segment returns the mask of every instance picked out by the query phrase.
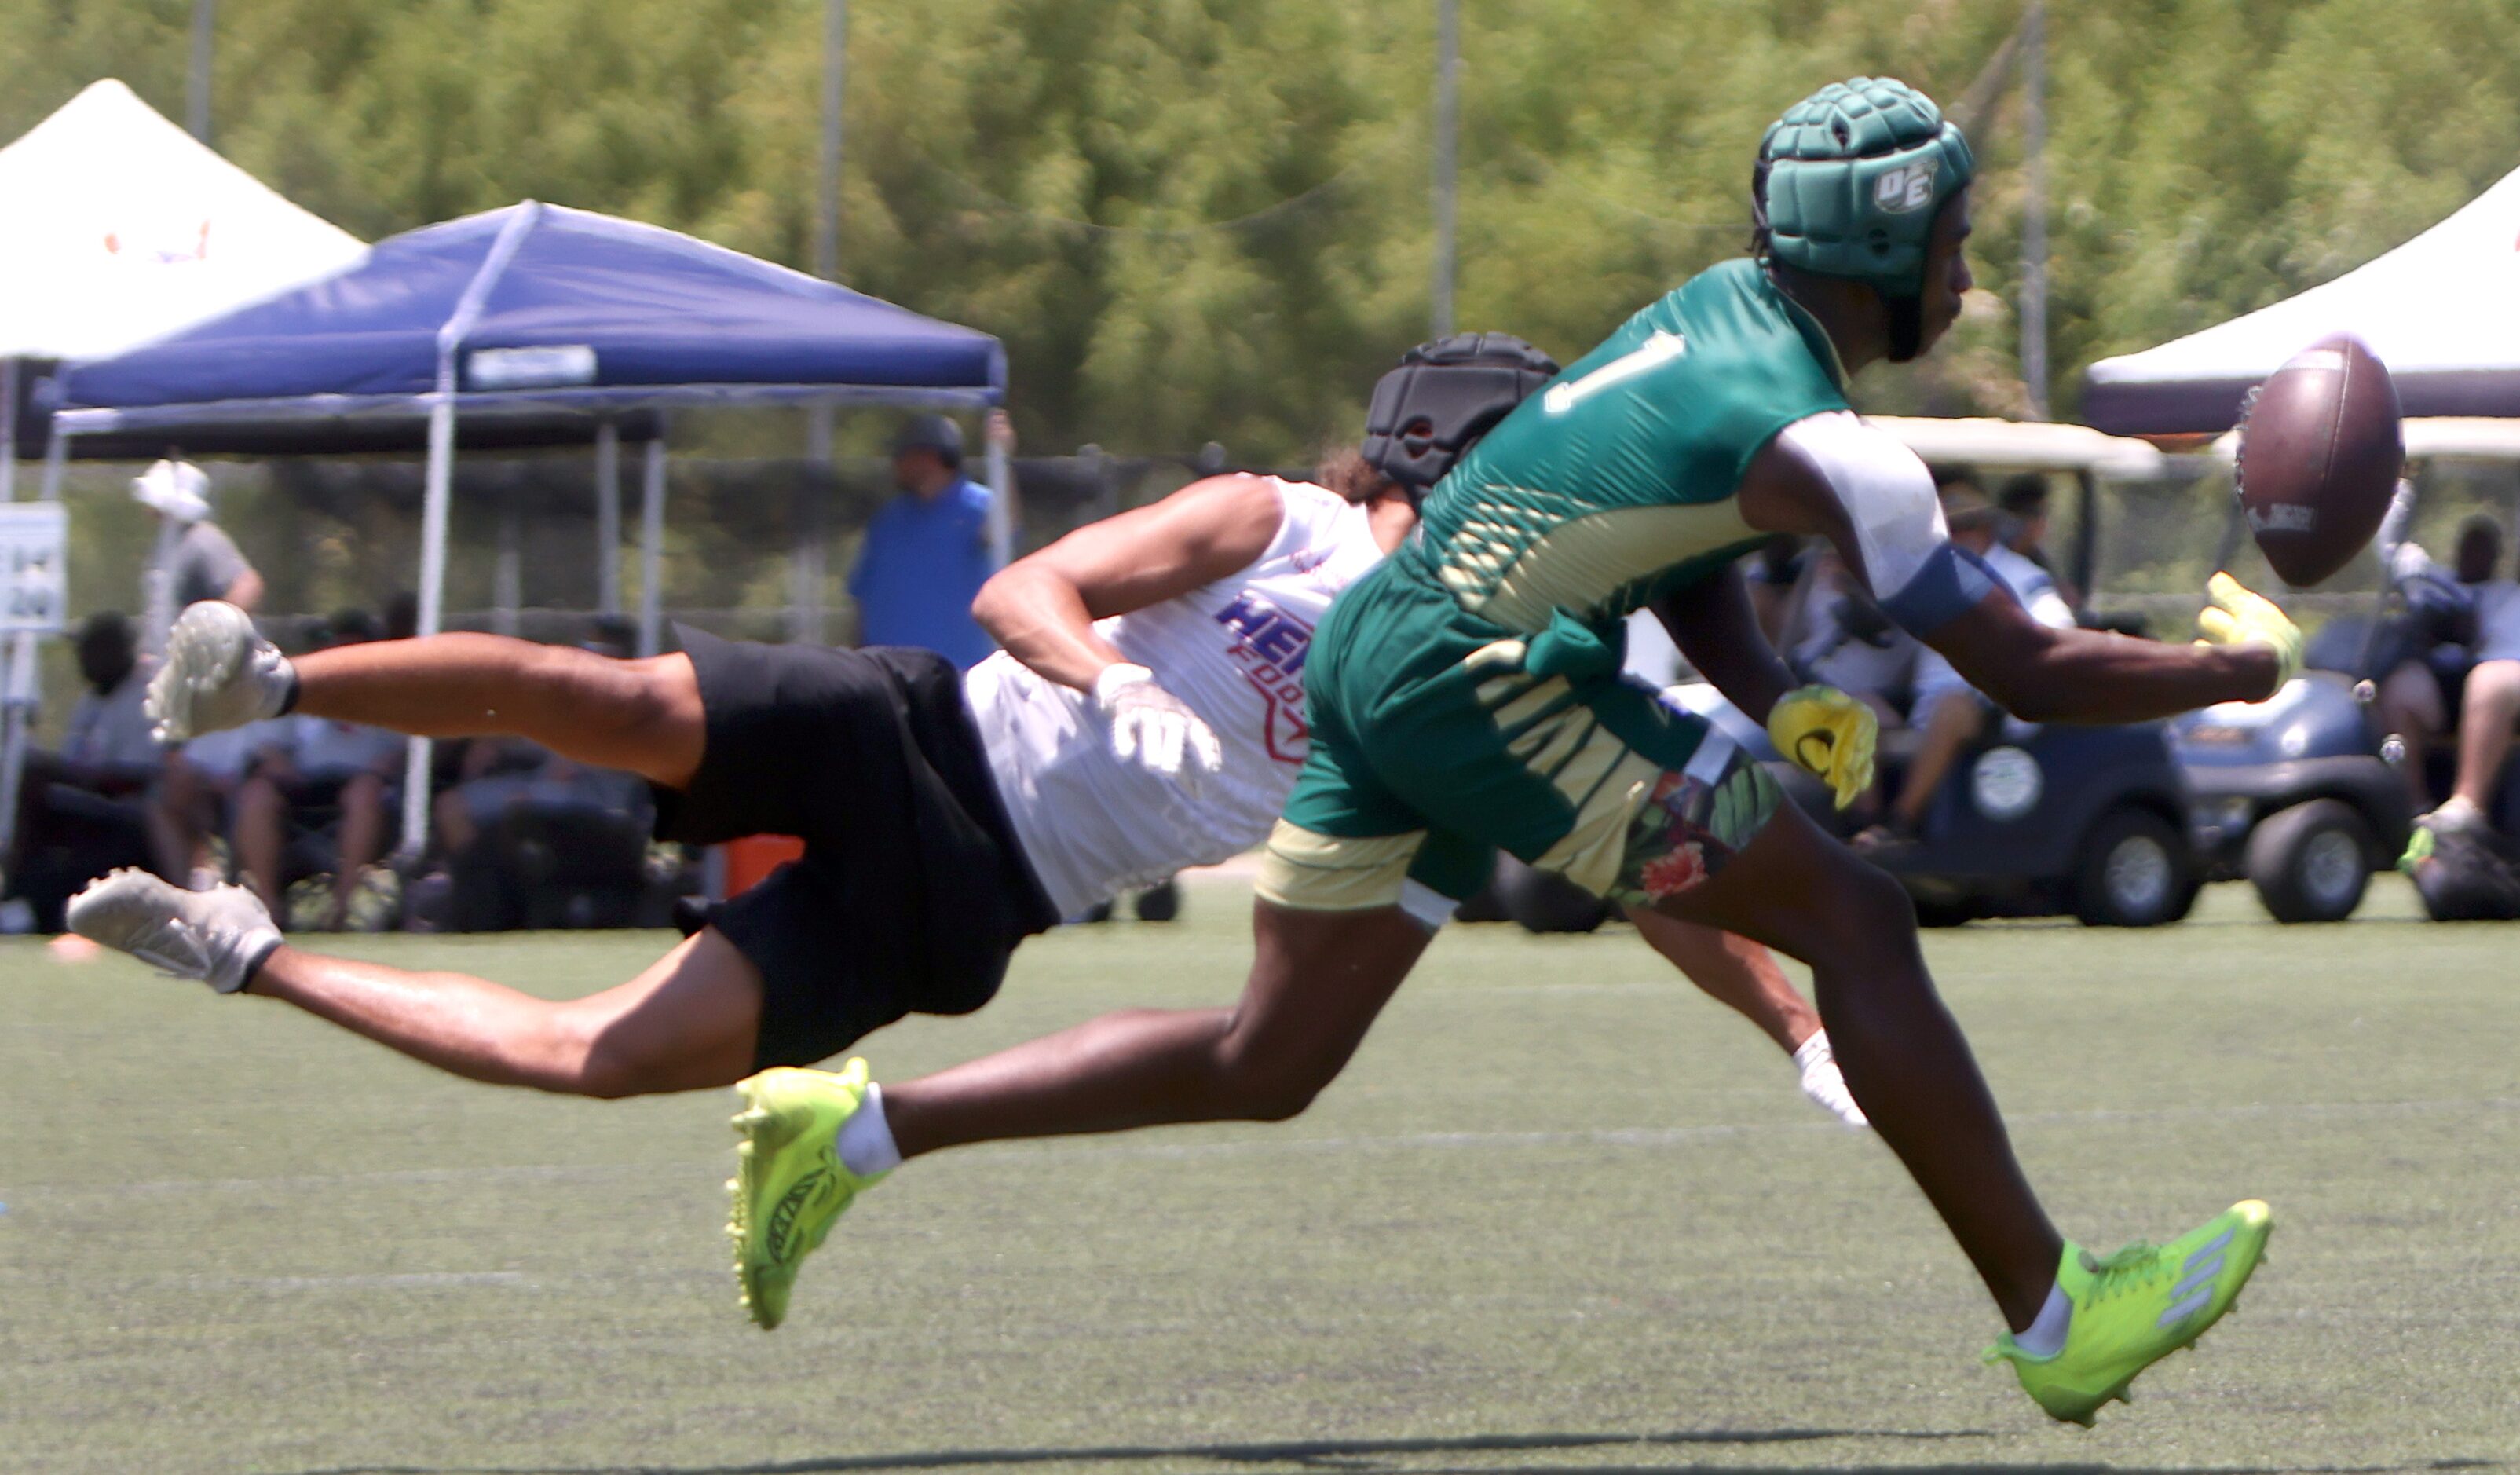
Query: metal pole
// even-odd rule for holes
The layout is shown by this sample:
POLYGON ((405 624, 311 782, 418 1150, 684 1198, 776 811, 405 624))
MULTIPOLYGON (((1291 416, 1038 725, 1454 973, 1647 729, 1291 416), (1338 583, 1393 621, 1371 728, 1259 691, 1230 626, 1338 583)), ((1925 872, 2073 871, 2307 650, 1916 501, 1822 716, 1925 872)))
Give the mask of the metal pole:
POLYGON ((842 109, 847 28, 847 0, 826 0, 824 62, 821 82, 821 134, 818 178, 818 207, 814 266, 815 274, 829 281, 837 281, 842 150, 842 109))
POLYGON ((661 637, 661 545, 664 529, 666 483, 666 451, 661 421, 655 436, 646 445, 642 496, 641 559, 641 594, 637 652, 642 658, 659 653, 661 637))
POLYGON ((521 579, 521 513, 515 499, 503 499, 498 515, 493 572, 493 629, 496 634, 513 637, 518 633, 518 611, 522 602, 521 579))
POLYGON ((986 528, 990 544, 992 568, 1005 568, 1012 558, 1014 506, 1012 462, 1003 444, 993 436, 988 438, 986 454, 986 473, 991 493, 986 528))
POLYGON ((1439 337, 1453 333, 1457 245, 1456 230, 1460 49, 1458 0, 1437 0, 1437 58, 1435 90, 1433 204, 1435 237, 1431 288, 1431 335, 1439 337))
POLYGON ((619 561, 620 544, 620 502, 618 437, 615 423, 607 418, 599 426, 596 443, 598 579, 598 605, 601 613, 613 616, 621 612, 622 603, 619 561))
MULTIPOLYGON (((451 490, 455 421, 451 347, 441 349, 440 387, 430 407, 417 634, 425 638, 440 632, 445 565, 444 546, 451 490)), ((416 736, 408 740, 399 856, 415 860, 425 849, 428 835, 431 741, 416 736)))
POLYGON ((794 545, 791 550, 789 638, 800 643, 822 644, 825 639, 825 589, 827 570, 828 506, 834 484, 827 409, 808 427, 821 430, 819 450, 809 446, 809 464, 796 485, 794 545))
POLYGON ((2046 133, 2045 105, 2046 59, 2044 0, 2031 0, 2024 23, 2023 100, 2025 167, 2020 305, 2020 363, 2033 418, 2044 421, 2050 417, 2048 306, 2048 235, 2045 157, 2046 133))
POLYGON ((209 143, 209 118, 215 0, 194 0, 192 18, 186 105, 187 132, 205 145, 209 143))
POLYGON ((19 361, 13 357, 0 357, 0 502, 14 501, 17 465, 17 413, 19 361))

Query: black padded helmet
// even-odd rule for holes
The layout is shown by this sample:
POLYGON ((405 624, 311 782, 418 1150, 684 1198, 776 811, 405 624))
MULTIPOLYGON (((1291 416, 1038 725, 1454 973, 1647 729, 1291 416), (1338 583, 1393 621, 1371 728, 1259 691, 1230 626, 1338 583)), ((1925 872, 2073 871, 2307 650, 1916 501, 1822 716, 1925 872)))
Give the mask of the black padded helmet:
POLYGON ((911 451, 925 450, 935 452, 949 469, 959 468, 964 457, 964 438, 959 424, 944 415, 929 413, 914 417, 901 425, 891 444, 891 453, 897 456, 911 451))
POLYGON ((1371 402, 1362 453, 1365 460, 1416 499, 1441 479, 1462 455, 1528 395, 1558 374, 1558 364, 1525 340, 1507 334, 1458 334, 1416 346, 1377 382, 1371 402))

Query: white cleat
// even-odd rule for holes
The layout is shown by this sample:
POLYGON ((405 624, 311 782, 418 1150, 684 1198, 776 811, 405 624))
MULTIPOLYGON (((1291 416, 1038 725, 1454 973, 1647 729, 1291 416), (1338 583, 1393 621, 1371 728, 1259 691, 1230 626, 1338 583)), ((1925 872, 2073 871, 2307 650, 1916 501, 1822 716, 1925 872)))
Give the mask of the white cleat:
POLYGON ((280 715, 288 705, 296 680, 288 658, 256 631, 249 616, 238 606, 218 600, 190 604, 172 626, 162 666, 150 683, 144 707, 158 741, 172 743, 280 715))
POLYGON ((1815 1031, 1793 1053, 1793 1059, 1800 1072, 1800 1086, 1807 1097, 1852 1128, 1868 1128, 1868 1118, 1854 1098, 1833 1056, 1833 1050, 1824 1030, 1815 1031))
POLYGON ((180 889, 144 871, 123 868, 92 882, 68 902, 67 920, 71 930, 97 943, 127 953, 175 976, 204 981, 222 995, 241 991, 284 939, 261 901, 243 885, 221 884, 201 892, 180 889))

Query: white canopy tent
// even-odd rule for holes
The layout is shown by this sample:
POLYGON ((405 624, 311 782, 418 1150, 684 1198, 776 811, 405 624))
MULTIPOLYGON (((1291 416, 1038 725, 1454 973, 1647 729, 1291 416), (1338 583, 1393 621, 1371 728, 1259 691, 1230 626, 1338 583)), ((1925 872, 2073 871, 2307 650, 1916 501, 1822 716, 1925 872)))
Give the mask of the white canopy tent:
POLYGON ((0 153, 0 500, 14 500, 18 361, 85 359, 111 355, 349 266, 366 250, 356 238, 292 203, 161 116, 116 79, 98 80, 0 153))
POLYGON ((2520 417, 2520 171, 2515 171, 2455 213, 2417 237, 2340 278, 2282 301, 2143 352, 2102 360, 2089 370, 2083 417, 2099 429, 2120 434, 2217 433, 2234 425, 2243 396, 2295 352, 2328 335, 2347 331, 2361 336, 2389 367, 2408 417, 2520 417))

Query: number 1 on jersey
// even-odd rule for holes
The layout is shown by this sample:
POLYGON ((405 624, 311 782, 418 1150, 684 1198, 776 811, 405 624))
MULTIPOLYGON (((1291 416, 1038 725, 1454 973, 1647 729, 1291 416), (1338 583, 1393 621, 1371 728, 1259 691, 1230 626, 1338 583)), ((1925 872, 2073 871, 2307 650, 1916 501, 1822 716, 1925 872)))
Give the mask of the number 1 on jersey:
POLYGON ((1544 395, 1544 410, 1550 414, 1562 414, 1597 391, 1631 380, 1685 355, 1688 340, 1682 335, 1657 329, 1643 344, 1575 380, 1554 384, 1544 395))

